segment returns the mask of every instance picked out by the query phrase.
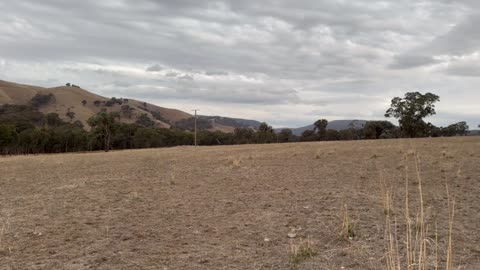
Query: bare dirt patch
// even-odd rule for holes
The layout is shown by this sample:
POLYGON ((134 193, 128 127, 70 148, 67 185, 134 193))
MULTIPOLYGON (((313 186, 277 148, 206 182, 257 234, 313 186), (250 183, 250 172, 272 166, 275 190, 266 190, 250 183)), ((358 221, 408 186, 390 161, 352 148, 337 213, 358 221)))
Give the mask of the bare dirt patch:
MULTIPOLYGON (((341 269, 385 269, 388 240, 385 236, 385 216, 398 220, 398 236, 401 241, 405 190, 405 176, 409 174, 410 211, 414 212, 418 198, 413 157, 418 157, 423 187, 426 220, 429 224, 437 224, 437 238, 440 269, 444 269, 448 229, 447 184, 455 205, 453 239, 454 269, 480 269, 480 196, 480 139, 466 138, 305 143, 290 144, 213 147, 189 147, 96 153, 5 157, 0 159, 0 269, 341 269), (346 207, 354 236, 342 237, 346 207), (292 262, 292 249, 302 256, 292 262), (392 209, 385 209, 385 202, 391 199, 392 209), (385 200, 385 189, 392 192, 385 200), (307 249, 301 247, 308 242, 307 249)), ((431 226, 429 232, 434 240, 436 230, 431 226)))

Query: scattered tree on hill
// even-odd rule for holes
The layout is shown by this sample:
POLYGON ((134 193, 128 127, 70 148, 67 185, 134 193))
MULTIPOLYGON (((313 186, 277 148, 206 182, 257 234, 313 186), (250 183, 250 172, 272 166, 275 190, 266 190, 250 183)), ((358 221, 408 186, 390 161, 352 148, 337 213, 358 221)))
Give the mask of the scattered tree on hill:
POLYGON ((46 124, 50 127, 57 127, 65 124, 65 122, 61 119, 57 113, 48 113, 46 116, 46 124))
POLYGON ((122 115, 128 118, 129 119, 131 119, 133 110, 135 109, 133 108, 128 105, 122 105, 120 110, 122 115))
POLYGON ((424 136, 427 125, 423 119, 426 117, 436 114, 435 107, 435 102, 440 100, 439 96, 431 93, 422 94, 418 92, 410 92, 405 94, 405 98, 395 97, 391 102, 391 107, 386 112, 385 117, 393 117, 398 119, 401 129, 407 136, 412 138, 415 137, 424 136))
POLYGON ((95 106, 99 107, 102 103, 103 102, 99 100, 95 100, 94 103, 95 106))
POLYGON ((69 87, 72 85, 70 83, 66 83, 66 86, 69 87))
POLYGON ((171 124, 170 123, 170 121, 168 119, 164 118, 160 112, 156 111, 151 111, 152 116, 156 119, 165 123, 171 124))
POLYGON ((146 127, 153 127, 155 124, 155 122, 151 119, 150 118, 147 114, 142 114, 136 121, 135 123, 141 126, 146 127))
POLYGON ((105 106, 110 107, 115 105, 116 104, 120 105, 123 104, 123 100, 122 98, 118 99, 114 97, 111 98, 111 99, 106 102, 105 101, 105 106))
POLYGON ((70 120, 71 123, 75 117, 75 112, 71 111, 70 110, 69 108, 66 114, 66 115, 70 120))
POLYGON ((84 107, 87 103, 87 101, 86 100, 82 100, 82 104, 84 107))
POLYGON ((55 102, 55 97, 52 93, 46 94, 42 94, 38 93, 31 99, 30 104, 34 107, 39 108, 39 107, 47 105, 52 103, 55 102))

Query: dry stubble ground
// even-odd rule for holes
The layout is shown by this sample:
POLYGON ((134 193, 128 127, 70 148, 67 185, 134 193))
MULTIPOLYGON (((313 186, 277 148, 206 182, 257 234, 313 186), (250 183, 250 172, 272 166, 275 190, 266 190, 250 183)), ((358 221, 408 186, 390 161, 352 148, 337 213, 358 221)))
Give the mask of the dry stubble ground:
MULTIPOLYGON (((466 138, 304 143, 296 144, 209 147, 184 147, 115 152, 5 157, 0 158, 0 269, 291 269, 385 269, 385 241, 384 237, 385 217, 382 201, 380 174, 384 175, 388 186, 394 191, 394 217, 402 220, 405 189, 405 171, 408 171, 413 210, 417 191, 413 160, 415 155, 419 156, 427 220, 432 224, 437 223, 441 266, 447 240, 448 212, 445 184, 456 201, 453 239, 455 269, 480 269, 480 182, 480 138, 466 138), (312 240, 316 255, 296 266, 289 263, 289 245, 303 237, 312 240), (356 237, 352 240, 338 238, 345 203, 354 222, 356 237), (286 235, 296 228, 296 238, 292 240, 286 235)), ((399 238, 403 227, 399 220, 399 238)))

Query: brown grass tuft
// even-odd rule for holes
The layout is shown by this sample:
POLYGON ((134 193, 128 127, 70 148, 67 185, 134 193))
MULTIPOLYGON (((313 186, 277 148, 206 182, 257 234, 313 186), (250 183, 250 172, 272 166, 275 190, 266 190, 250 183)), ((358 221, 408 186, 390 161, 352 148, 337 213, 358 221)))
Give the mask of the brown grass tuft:
POLYGON ((302 239, 298 244, 296 243, 292 240, 290 243, 290 248, 289 253, 290 263, 294 265, 296 265, 316 255, 316 253, 313 248, 313 242, 307 239, 305 240, 302 239))

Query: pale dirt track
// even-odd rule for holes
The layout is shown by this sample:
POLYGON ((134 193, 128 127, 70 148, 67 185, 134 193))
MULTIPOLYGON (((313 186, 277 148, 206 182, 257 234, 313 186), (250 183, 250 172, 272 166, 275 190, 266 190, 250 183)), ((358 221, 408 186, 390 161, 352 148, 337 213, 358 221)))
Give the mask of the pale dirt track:
POLYGON ((313 241, 317 255, 298 265, 298 269, 376 269, 384 269, 385 244, 384 233, 385 216, 381 201, 380 178, 381 173, 394 189, 394 214, 401 220, 405 182, 405 167, 409 171, 411 200, 416 202, 417 181, 414 177, 414 153, 418 154, 428 221, 437 220, 441 258, 445 252, 448 212, 445 184, 449 185, 451 195, 455 198, 454 247, 454 269, 480 269, 480 137, 464 138, 338 142, 212 147, 184 147, 115 152, 6 157, 0 158, 0 269, 291 269, 288 252, 291 240, 286 235, 294 228, 300 229, 293 242, 305 237, 313 241), (356 236, 352 241, 338 237, 342 219, 342 208, 346 204, 355 223, 356 236))

